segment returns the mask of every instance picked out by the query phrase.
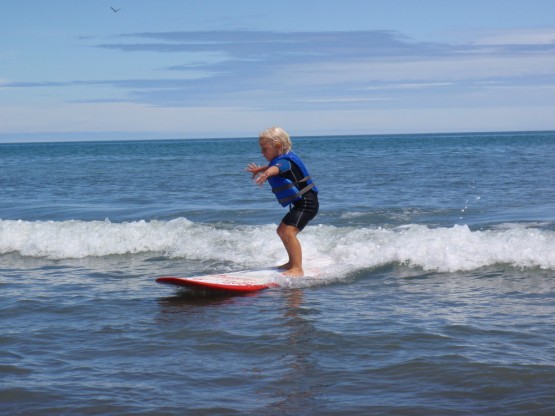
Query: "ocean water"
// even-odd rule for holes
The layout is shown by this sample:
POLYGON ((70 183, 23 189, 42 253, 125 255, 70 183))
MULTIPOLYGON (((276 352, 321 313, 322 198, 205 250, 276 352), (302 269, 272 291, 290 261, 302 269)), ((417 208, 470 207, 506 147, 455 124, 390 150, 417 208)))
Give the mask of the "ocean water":
POLYGON ((285 213, 267 188, 255 186, 244 169, 249 162, 263 163, 256 137, 239 139, 19 144, 0 144, 0 414, 31 415, 554 415, 555 403, 555 132, 293 138, 294 150, 303 157, 319 187, 321 212, 300 235, 306 265, 326 266, 325 278, 316 284, 302 278, 285 280, 285 288, 263 291, 250 296, 209 296, 155 284, 154 279, 162 275, 191 275, 265 267, 285 261, 286 255, 274 230, 285 213))

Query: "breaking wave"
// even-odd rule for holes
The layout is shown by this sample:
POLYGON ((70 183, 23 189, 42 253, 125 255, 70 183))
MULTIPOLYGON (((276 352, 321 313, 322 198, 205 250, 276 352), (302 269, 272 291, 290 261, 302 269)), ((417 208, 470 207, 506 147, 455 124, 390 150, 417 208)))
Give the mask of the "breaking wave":
MULTIPOLYGON (((395 264, 401 264, 429 271, 447 272, 466 271, 502 263, 517 268, 537 268, 555 270, 555 231, 523 224, 505 224, 494 229, 473 231, 464 225, 439 228, 412 224, 392 228, 369 228, 339 227, 328 225, 308 226, 300 236, 303 246, 305 263, 310 266, 325 265, 346 272, 395 264)), ((22 256, 62 259, 155 253, 173 258, 226 261, 250 267, 266 266, 270 262, 277 263, 284 260, 285 252, 275 232, 276 224, 257 226, 195 223, 182 217, 168 221, 141 221, 114 223, 108 221, 44 221, 0 220, 0 255, 16 253, 22 256)))

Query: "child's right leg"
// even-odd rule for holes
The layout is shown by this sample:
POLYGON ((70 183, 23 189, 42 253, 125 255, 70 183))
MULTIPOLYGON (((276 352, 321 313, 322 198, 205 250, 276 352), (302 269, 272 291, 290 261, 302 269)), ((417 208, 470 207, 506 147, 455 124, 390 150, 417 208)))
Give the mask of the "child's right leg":
POLYGON ((302 200, 294 204, 288 213, 284 217, 278 227, 277 232, 281 239, 289 256, 289 261, 281 267, 287 270, 283 275, 296 276, 303 276, 302 257, 302 247, 296 235, 306 226, 308 222, 316 216, 319 206, 317 194, 310 190, 302 200))
POLYGON ((281 268, 287 269, 283 274, 287 276, 291 276, 298 277, 303 276, 304 272, 302 266, 302 248, 297 236, 300 231, 297 227, 281 222, 278 227, 277 232, 283 243, 288 254, 289 262, 280 267, 281 268))

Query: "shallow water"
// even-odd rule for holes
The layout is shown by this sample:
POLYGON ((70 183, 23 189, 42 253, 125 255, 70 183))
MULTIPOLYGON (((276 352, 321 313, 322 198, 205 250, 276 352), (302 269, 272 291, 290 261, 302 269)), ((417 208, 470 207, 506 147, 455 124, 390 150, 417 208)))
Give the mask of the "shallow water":
POLYGON ((293 141, 318 180, 323 211, 301 235, 307 264, 328 263, 326 277, 316 284, 302 279, 250 296, 206 296, 153 283, 159 275, 191 275, 266 266, 283 260, 283 249, 274 228, 283 214, 267 189, 257 189, 242 170, 250 160, 260 161, 256 140, 0 145, 0 182, 6 192, 0 202, 0 414, 302 415, 552 415, 555 411, 555 333, 552 329, 555 304, 554 136, 547 133, 494 135, 310 138, 293 141), (220 160, 219 168, 208 173, 201 167, 209 160, 220 160), (362 168, 363 187, 345 164, 362 168))

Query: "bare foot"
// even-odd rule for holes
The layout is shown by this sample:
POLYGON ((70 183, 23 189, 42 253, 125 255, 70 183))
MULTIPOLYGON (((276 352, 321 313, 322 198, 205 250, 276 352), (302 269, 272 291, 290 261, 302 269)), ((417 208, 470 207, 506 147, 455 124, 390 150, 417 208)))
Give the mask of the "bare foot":
POLYGON ((304 276, 304 272, 302 268, 296 267, 292 268, 291 268, 281 273, 283 276, 294 277, 300 277, 304 276))
POLYGON ((289 263, 286 263, 282 265, 275 267, 278 269, 289 270, 291 267, 289 263))

